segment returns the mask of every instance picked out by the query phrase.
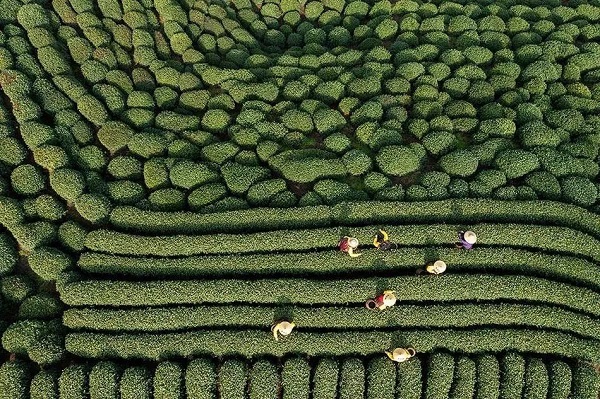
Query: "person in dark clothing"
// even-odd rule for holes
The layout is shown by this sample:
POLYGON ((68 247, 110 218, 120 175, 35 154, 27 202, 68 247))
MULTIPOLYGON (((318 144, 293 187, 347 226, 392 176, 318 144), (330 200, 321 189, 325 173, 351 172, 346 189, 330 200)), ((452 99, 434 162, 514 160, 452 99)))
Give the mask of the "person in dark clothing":
POLYGON ((388 251, 386 250, 390 250, 393 248, 397 248, 397 244, 391 242, 387 233, 383 230, 379 230, 379 232, 375 237, 373 243, 375 247, 381 250, 388 251))

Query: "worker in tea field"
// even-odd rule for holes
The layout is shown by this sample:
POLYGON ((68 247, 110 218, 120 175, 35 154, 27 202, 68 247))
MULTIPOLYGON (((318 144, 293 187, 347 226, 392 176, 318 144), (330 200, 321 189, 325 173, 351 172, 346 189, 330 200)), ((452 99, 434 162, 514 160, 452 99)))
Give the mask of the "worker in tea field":
POLYGON ((284 336, 284 337, 290 335, 295 326, 296 326, 295 323, 283 320, 283 321, 276 322, 276 323, 272 325, 271 330, 276 341, 279 341, 279 335, 284 336))
POLYGON ((348 253, 350 257, 357 257, 361 255, 360 253, 355 253, 354 251, 358 248, 359 244, 359 240, 353 237, 345 236, 339 241, 338 245, 339 249, 343 252, 348 253))
POLYGON ((385 251, 390 250, 394 247, 395 248, 397 248, 397 244, 391 242, 387 233, 383 230, 379 230, 379 232, 375 237, 373 243, 375 247, 381 250, 385 251))
POLYGON ((391 360, 399 363, 408 360, 416 355, 416 350, 412 348, 406 348, 408 349, 401 348, 397 348, 392 351, 385 351, 386 354, 391 360))
POLYGON ((373 299, 369 299, 365 304, 368 310, 373 310, 377 309, 382 310, 395 305, 397 300, 396 296, 394 295, 394 291, 387 290, 373 299))
POLYGON ((462 249, 471 250, 476 242, 477 238, 476 234, 472 231, 468 231, 464 232, 459 230, 458 235, 459 241, 456 245, 457 248, 462 249))
POLYGON ((438 261, 428 263, 425 269, 427 273, 434 275, 439 275, 445 272, 447 267, 446 263, 445 262, 441 260, 436 260, 438 261))

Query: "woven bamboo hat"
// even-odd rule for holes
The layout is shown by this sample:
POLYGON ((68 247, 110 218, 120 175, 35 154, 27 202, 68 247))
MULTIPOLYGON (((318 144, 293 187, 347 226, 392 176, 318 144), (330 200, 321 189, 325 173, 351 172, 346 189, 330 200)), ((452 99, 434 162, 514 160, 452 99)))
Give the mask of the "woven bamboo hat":
POLYGON ((292 323, 285 321, 279 323, 279 332, 280 334, 285 336, 291 334, 292 330, 293 330, 294 326, 292 323))
POLYGON ((353 248, 357 248, 359 244, 359 243, 358 239, 354 238, 355 237, 350 237, 348 240, 348 245, 353 248))
POLYGON ((393 306, 394 306, 397 300, 397 299, 393 292, 389 292, 384 295, 383 300, 384 305, 388 307, 393 306))
POLYGON ((442 273, 446 270, 447 266, 445 262, 441 260, 438 260, 434 262, 433 266, 436 272, 438 273, 442 273))
POLYGON ((467 243, 471 244, 475 244, 477 240, 477 238, 476 234, 472 231, 466 231, 464 234, 464 239, 467 243))

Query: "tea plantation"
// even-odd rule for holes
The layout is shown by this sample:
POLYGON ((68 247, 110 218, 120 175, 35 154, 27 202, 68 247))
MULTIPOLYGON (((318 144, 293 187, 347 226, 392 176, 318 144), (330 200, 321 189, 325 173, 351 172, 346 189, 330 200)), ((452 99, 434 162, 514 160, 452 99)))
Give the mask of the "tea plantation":
POLYGON ((0 0, 0 399, 599 399, 600 389, 600 0, 0 0), (367 310, 364 302, 387 290, 395 291, 397 305, 384 310, 367 310), (292 333, 275 341, 270 326, 283 319, 295 323, 292 333), (395 363, 383 352, 396 348, 415 348, 415 357, 395 363), (478 238, 472 250, 457 247, 458 231, 474 231, 478 238), (359 239, 355 259, 337 248, 344 236, 359 239), (448 264, 443 275, 415 274, 436 259, 448 264), (392 250, 377 249, 372 240, 381 228, 389 234, 392 250))

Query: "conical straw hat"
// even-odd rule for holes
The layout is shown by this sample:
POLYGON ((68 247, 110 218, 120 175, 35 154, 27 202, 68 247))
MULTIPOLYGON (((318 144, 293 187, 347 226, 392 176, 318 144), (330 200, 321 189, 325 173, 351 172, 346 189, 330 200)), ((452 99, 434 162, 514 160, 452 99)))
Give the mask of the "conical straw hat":
POLYGON ((348 240, 348 244, 349 246, 354 248, 358 247, 359 244, 358 239, 354 238, 355 237, 350 237, 348 240))
POLYGON ((285 335, 289 335, 292 331, 294 327, 292 324, 286 321, 284 321, 279 323, 279 330, 280 334, 285 335))
POLYGON ((466 231, 464 234, 464 239, 467 243, 471 244, 475 244, 477 240, 476 234, 472 231, 466 231))
POLYGON ((389 307, 390 306, 394 306, 397 300, 397 299, 393 293, 388 293, 384 295, 383 300, 384 305, 389 307))
POLYGON ((445 262, 441 260, 437 260, 433 265, 435 269, 438 273, 442 273, 446 270, 447 266, 445 262))
POLYGON ((396 348, 392 353, 393 357, 395 361, 403 361, 411 357, 409 352, 405 349, 403 348, 396 348))

